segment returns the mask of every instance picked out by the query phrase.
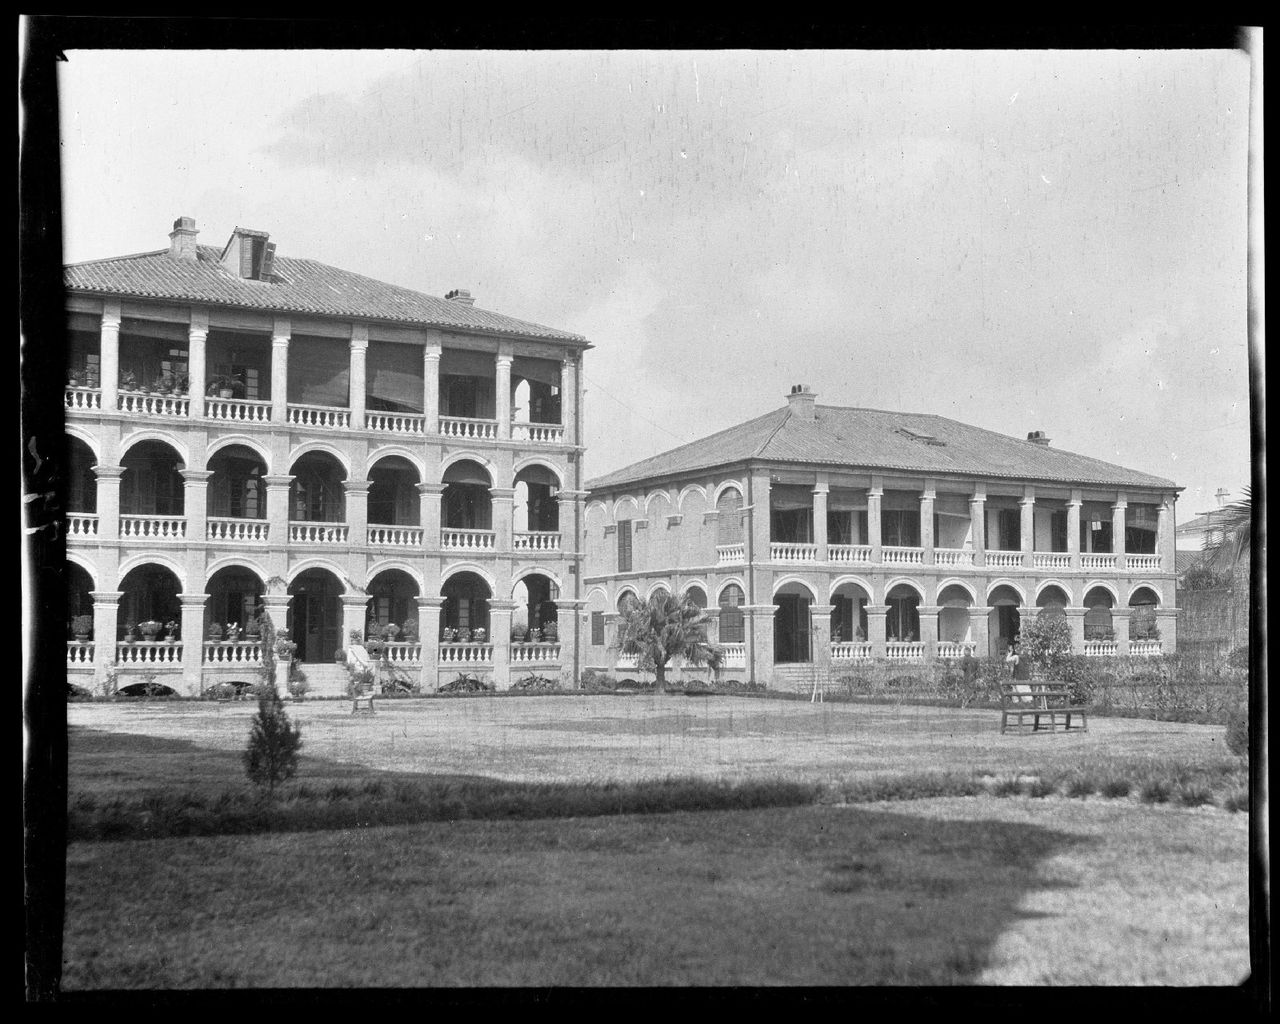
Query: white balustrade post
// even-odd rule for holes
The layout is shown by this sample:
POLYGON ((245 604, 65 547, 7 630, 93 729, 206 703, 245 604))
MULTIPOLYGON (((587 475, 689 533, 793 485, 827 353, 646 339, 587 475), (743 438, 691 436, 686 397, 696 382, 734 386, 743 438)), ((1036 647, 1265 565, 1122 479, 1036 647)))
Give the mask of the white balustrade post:
POLYGON ((349 364, 350 373, 349 396, 350 421, 352 429, 362 430, 366 428, 366 360, 368 344, 368 327, 362 324, 354 324, 352 329, 349 364))
POLYGON ((186 539, 189 544, 203 543, 207 538, 207 496, 208 482, 213 475, 213 471, 186 469, 179 471, 184 480, 184 509, 186 521, 186 539))
POLYGON ((887 615, 889 611, 889 605, 874 605, 868 604, 866 608, 867 624, 867 640, 870 645, 871 658, 886 658, 887 634, 887 615))
POLYGON ((990 606, 971 606, 969 610, 970 616, 971 637, 975 645, 974 655, 978 658, 986 658, 990 656, 989 619, 991 609, 990 606))
POLYGON ((816 604, 810 607, 811 638, 814 645, 811 655, 818 684, 822 687, 831 677, 831 615, 834 609, 834 605, 816 604))
POLYGON ((188 417, 194 419, 203 419, 205 415, 205 395, 207 374, 206 361, 206 345, 208 330, 208 314, 204 310, 192 309, 188 331, 188 417))
POLYGON ((1132 608, 1128 606, 1116 606, 1111 609, 1113 627, 1117 648, 1117 655, 1126 656, 1130 654, 1130 620, 1132 608))
POLYGON ((178 597, 181 605, 180 639, 183 646, 182 669, 183 686, 189 696, 201 695, 203 688, 203 658, 205 627, 205 607, 208 595, 203 593, 179 593, 178 597))
MULTIPOLYGON (((362 643, 365 635, 365 627, 369 616, 368 607, 368 594, 349 592, 341 595, 343 625, 339 646, 345 648, 351 644, 351 633, 358 630, 362 643)), ((325 652, 332 656, 334 652, 325 652)))
POLYGON ((1112 507, 1112 550, 1115 557, 1117 571, 1122 571, 1127 568, 1126 549, 1126 515, 1127 503, 1124 493, 1119 493, 1116 502, 1112 507))
POLYGON ((829 560, 828 529, 827 515, 829 490, 828 475, 824 473, 818 473, 816 482, 812 492, 813 496, 812 502, 813 534, 816 547, 816 558, 819 563, 825 563, 829 560))
POLYGON ((774 667, 774 618, 776 611, 776 605, 744 605, 739 607, 743 614, 748 656, 747 672, 751 682, 772 683, 774 667))
POLYGON ((497 430, 499 440, 507 440, 511 438, 511 375, 513 346, 508 342, 500 342, 496 363, 496 408, 498 424, 497 430))
POLYGON ((122 478, 125 467, 118 465, 105 465, 99 464, 92 467, 97 481, 97 493, 98 537, 100 542, 115 542, 119 540, 120 520, 120 498, 122 478))
POLYGON ((929 660, 936 660, 939 635, 938 624, 940 608, 936 606, 919 605, 917 609, 919 624, 919 638, 923 645, 924 659, 929 660))
POLYGON ((973 563, 975 567, 985 567, 986 559, 985 485, 977 484, 969 503, 970 513, 970 527, 971 543, 973 554, 973 563))
POLYGON ((427 436, 437 435, 439 431, 439 385, 441 354, 442 350, 441 333, 437 330, 429 330, 427 334, 427 341, 423 351, 424 411, 424 429, 427 436))
POLYGON ((118 619, 119 613, 119 602, 124 593, 119 591, 91 591, 90 596, 93 601, 95 681, 100 685, 106 677, 107 672, 116 665, 116 646, 119 635, 118 619))
POLYGON ((1022 563, 1024 567, 1031 568, 1034 564, 1034 522, 1035 494, 1033 486, 1028 485, 1024 486, 1024 497, 1019 501, 1020 509, 1020 532, 1022 563))
POLYGON ((439 549, 441 545, 441 498, 445 485, 436 483, 422 483, 417 485, 420 496, 420 520, 423 530, 423 546, 429 550, 439 549))
POLYGON ((119 379, 119 335, 121 320, 121 307, 119 301, 108 300, 104 302, 100 330, 100 349, 99 353, 102 412, 113 413, 117 412, 119 379))
POLYGON ((275 319, 272 338, 271 387, 271 420, 277 424, 287 424, 288 382, 288 361, 291 332, 291 324, 289 320, 275 319))
MULTIPOLYGON (((1080 490, 1074 488, 1071 493, 1071 497, 1067 504, 1067 550, 1070 561, 1070 568, 1075 571, 1079 571, 1081 566, 1080 551, 1080 530, 1082 499, 1080 490)), ((1081 652, 1083 647, 1081 642, 1081 652)))
POLYGON ((925 486, 919 498, 920 537, 923 554, 923 565, 934 565, 936 560, 935 549, 936 541, 934 527, 934 513, 936 494, 936 486, 933 480, 925 480, 925 486))

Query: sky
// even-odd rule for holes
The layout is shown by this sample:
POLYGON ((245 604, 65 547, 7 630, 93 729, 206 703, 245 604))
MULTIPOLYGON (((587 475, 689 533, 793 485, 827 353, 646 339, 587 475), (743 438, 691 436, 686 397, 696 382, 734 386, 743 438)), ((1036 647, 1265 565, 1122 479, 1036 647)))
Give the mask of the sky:
POLYGON ((1176 481, 1180 522, 1212 506, 1220 486, 1237 496, 1250 479, 1246 284, 1250 62, 1238 51, 128 51, 72 50, 60 65, 65 262, 161 249, 177 216, 194 216, 204 244, 223 244, 236 225, 268 231, 282 256, 306 257, 434 295, 467 287, 480 307, 586 335, 586 475, 596 476, 781 407, 792 384, 811 384, 819 403, 937 414, 1016 436, 1044 429, 1056 446, 1176 481))

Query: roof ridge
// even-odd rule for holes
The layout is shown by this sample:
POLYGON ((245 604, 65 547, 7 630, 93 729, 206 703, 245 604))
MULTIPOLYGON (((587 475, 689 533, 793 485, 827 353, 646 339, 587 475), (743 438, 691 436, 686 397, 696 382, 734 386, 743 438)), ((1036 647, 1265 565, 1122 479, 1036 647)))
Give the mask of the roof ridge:
POLYGON ((80 261, 62 264, 63 268, 80 267, 96 264, 122 261, 167 254, 171 250, 167 249, 154 250, 131 254, 80 261))

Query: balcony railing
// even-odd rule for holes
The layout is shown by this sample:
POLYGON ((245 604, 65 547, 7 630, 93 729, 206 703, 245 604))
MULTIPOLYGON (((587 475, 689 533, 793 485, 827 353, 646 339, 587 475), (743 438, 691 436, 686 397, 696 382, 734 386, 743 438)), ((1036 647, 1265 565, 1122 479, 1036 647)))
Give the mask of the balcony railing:
POLYGON ((350 410, 346 408, 311 405, 300 405, 288 404, 287 409, 287 422, 292 425, 314 428, 324 428, 329 429, 350 427, 350 410))
POLYGON ((101 411, 101 392, 98 388, 80 387, 72 387, 68 386, 65 390, 64 398, 66 409, 84 411, 101 411))
POLYGON ((119 516, 120 535, 121 539, 145 539, 151 541, 180 541, 186 538, 186 518, 182 516, 157 516, 128 514, 119 516))
POLYGON ((1071 568, 1071 557, 1068 553, 1052 552, 1033 552, 1033 565, 1036 569, 1059 570, 1066 570, 1071 568))
POLYGON ((923 565, 924 559, 924 549, 920 547, 892 546, 886 546, 882 548, 884 565, 923 565))
POLYGON ((497 438, 497 420, 486 419, 440 416, 438 423, 438 433, 443 436, 471 440, 491 440, 497 438))
POLYGON ((415 642, 387 642, 383 648, 383 659, 391 665, 401 667, 420 667, 422 663, 422 643, 414 641, 415 642))
POLYGON ((235 422, 254 422, 265 423, 271 420, 271 402, 258 400, 226 399, 207 397, 205 401, 205 414, 207 418, 220 421, 235 422))
POLYGON ((987 550, 986 555, 986 565, 988 569, 1005 569, 1018 568, 1023 565, 1023 554, 1019 551, 995 550, 987 550))
POLYGON ((787 562, 810 563, 816 562, 817 545, 809 543, 772 542, 770 546, 770 557, 773 562, 787 562))
POLYGON ((98 515, 87 513, 69 513, 67 517, 67 535, 71 538, 86 538, 97 537, 99 530, 98 515))
POLYGON ((207 519, 207 539, 211 541, 239 543, 266 543, 269 535, 269 524, 265 521, 261 520, 221 517, 207 519))
POLYGON ((1142 656, 1152 656, 1161 654, 1161 641, 1157 639, 1147 639, 1143 640, 1130 640, 1129 649, 1131 655, 1142 656))
POLYGON ((1126 554, 1126 560, 1127 568, 1132 571, 1158 571, 1161 567, 1160 554, 1126 554))
POLYGON ((366 412, 366 429, 371 431, 422 436, 426 434, 426 418, 424 414, 377 412, 366 412))
POLYGON ((717 564, 721 565, 732 564, 741 564, 745 562, 745 543, 722 545, 717 546, 717 564))
POLYGON ((134 392, 120 392, 117 396, 117 409, 129 415, 140 415, 174 417, 189 417, 190 401, 187 396, 173 395, 157 395, 134 392))
POLYGON ((203 663, 207 665, 243 667, 262 667, 262 643, 258 641, 245 641, 229 642, 205 641, 202 646, 203 663))
POLYGON ((183 659, 184 644, 180 642, 139 641, 131 643, 127 642, 116 642, 116 660, 119 665, 155 665, 180 666, 183 659))
POLYGON ((438 663, 442 665, 488 665, 493 663, 493 645, 489 643, 441 643, 438 648, 438 663))
POLYGON ((447 528, 441 530, 441 549, 451 551, 487 551, 494 550, 496 545, 496 533, 491 530, 459 529, 447 528))
POLYGON ((553 663, 559 661, 561 656, 561 646, 559 642, 531 642, 527 643, 512 643, 509 648, 510 660, 512 664, 553 663))
POLYGON ((615 669, 620 670, 638 670, 639 656, 634 654, 618 654, 615 664, 615 669))
POLYGON ((1116 566, 1116 555, 1107 553, 1099 554, 1083 553, 1080 556, 1082 570, 1114 570, 1116 566))
POLYGON ((967 549, 935 548, 935 564, 944 567, 953 567, 972 566, 974 562, 974 554, 972 550, 967 549))
POLYGON ((936 645, 936 656, 940 659, 947 659, 962 658, 967 650, 972 655, 976 653, 977 642, 967 641, 939 641, 936 645))
POLYGON ((858 545, 830 544, 828 548, 829 562, 841 564, 869 563, 871 559, 871 545, 858 545))
POLYGON ((328 545, 347 544, 350 527, 345 523, 312 522, 290 522, 289 527, 289 543, 320 544, 328 545))
POLYGON ((830 656, 833 661, 847 661, 866 660, 871 658, 872 645, 867 642, 833 642, 830 646, 830 656))
POLYGON ((925 647, 924 642, 897 642, 891 641, 886 644, 886 656, 888 660, 905 661, 920 661, 924 659, 925 647))
POLYGON ((94 642, 90 641, 82 643, 77 641, 67 641, 67 668, 72 669, 84 669, 93 667, 96 648, 94 642))
POLYGON ((564 438, 565 426, 558 424, 523 422, 513 422, 512 427, 512 436, 514 440, 536 443, 561 443, 564 438))
POLYGON ((513 536, 513 550, 518 551, 558 551, 561 547, 561 533, 557 531, 516 531, 513 536))
POLYGON ((393 547, 404 548, 421 547, 423 543, 424 531, 421 527, 372 525, 367 528, 367 543, 371 546, 393 547))
POLYGON ((1105 657, 1116 656, 1118 651, 1118 645, 1116 641, 1091 640, 1084 641, 1084 653, 1086 656, 1099 657, 1105 657))
POLYGON ((727 643, 721 645, 723 656, 722 668, 735 669, 744 669, 746 665, 746 643, 727 643))

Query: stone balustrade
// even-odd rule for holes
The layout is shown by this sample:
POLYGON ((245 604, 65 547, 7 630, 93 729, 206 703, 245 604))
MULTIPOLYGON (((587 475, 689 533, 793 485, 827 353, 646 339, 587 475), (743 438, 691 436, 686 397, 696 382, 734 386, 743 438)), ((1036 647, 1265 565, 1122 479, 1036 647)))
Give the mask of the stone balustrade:
POLYGON ((746 669, 746 643, 727 643, 720 645, 723 653, 722 668, 733 669, 746 669))
POLYGON ((783 542, 772 542, 770 546, 770 556, 772 561, 777 562, 808 563, 816 562, 817 548, 816 544, 783 542))
POLYGON ((72 539, 91 538, 98 536, 99 530, 99 523, 97 514, 83 513, 70 513, 67 517, 67 536, 72 539))
POLYGON ((986 565, 988 569, 1012 569, 1021 567, 1023 563, 1023 556, 1021 552, 1001 550, 987 550, 986 555, 986 565))
POLYGON ((1111 657, 1118 655, 1118 643, 1115 641, 1097 640, 1086 640, 1084 643, 1084 655, 1094 657, 1111 657))
POLYGON ((903 565, 918 566, 924 564, 924 549, 920 547, 892 546, 886 546, 882 548, 884 565, 903 565))
POLYGON ((189 417, 190 399, 183 395, 155 394, 136 392, 120 392, 117 396, 117 409, 129 416, 137 415, 175 417, 189 417))
POLYGON ((925 652, 925 644, 921 642, 911 642, 891 641, 886 644, 886 659, 893 661, 923 661, 925 652))
POLYGON ((426 416, 421 414, 395 412, 371 411, 366 413, 365 428, 370 431, 421 436, 426 435, 426 416))
POLYGON ((205 641, 202 646, 203 664, 215 666, 261 667, 263 657, 262 650, 263 646, 260 640, 227 642, 205 641))
POLYGON ((419 548, 423 545, 424 533, 422 527, 410 526, 398 526, 372 525, 367 528, 367 542, 370 546, 408 548, 419 548))
POLYGON ((1068 553, 1048 552, 1033 552, 1033 567, 1037 569, 1052 570, 1069 570, 1071 566, 1071 557, 1068 553))
POLYGON ((130 642, 122 641, 116 643, 116 662, 121 665, 130 666, 136 665, 180 667, 182 663, 184 646, 183 642, 157 641, 142 641, 130 642))
POLYGON ((1106 554, 1082 553, 1080 557, 1081 567, 1084 570, 1099 571, 1097 570, 1111 571, 1115 570, 1117 562, 1115 554, 1106 554))
POLYGON ((206 535, 209 541, 229 543, 266 543, 269 536, 269 524, 263 520, 220 517, 208 519, 206 535))
POLYGON ((971 655, 976 655, 977 643, 970 641, 938 641, 936 645, 936 657, 940 659, 956 659, 964 657, 966 650, 971 655))
POLYGON ((872 655, 872 645, 867 642, 833 642, 830 646, 830 656, 833 661, 846 661, 869 660, 872 655))
POLYGON ((224 422, 246 423, 248 422, 261 423, 271 422, 271 401, 205 398, 205 414, 208 419, 224 422))
POLYGON ((83 387, 73 387, 69 386, 65 389, 64 400, 66 409, 81 411, 101 411, 101 391, 95 388, 83 387))
POLYGON ((289 527, 289 542, 294 543, 332 545, 347 544, 349 529, 346 523, 290 522, 289 527))
POLYGON ((638 670, 639 659, 639 655, 618 654, 615 663, 615 670, 626 670, 633 671, 638 670))
POLYGON ((302 405, 288 404, 287 409, 287 422, 292 425, 310 428, 334 429, 350 427, 350 410, 346 408, 311 405, 302 405))
POLYGON ((466 665, 479 664, 488 665, 493 663, 493 645, 489 643, 451 643, 447 642, 439 644, 438 651, 438 663, 442 665, 466 665))
POLYGON ((561 535, 558 531, 516 531, 513 535, 513 550, 518 551, 557 551, 561 549, 561 535))
POLYGON ((840 564, 870 564, 872 549, 870 545, 855 545, 833 544, 828 547, 829 562, 840 564))
POLYGON ((402 667, 420 667, 422 663, 422 643, 415 641, 405 641, 401 642, 386 642, 383 647, 383 660, 392 665, 402 667))
POLYGON ((1145 639, 1141 640, 1131 640, 1129 644, 1129 654, 1137 656, 1150 656, 1159 655, 1162 649, 1161 641, 1157 639, 1145 639))
POLYGON ((469 552, 494 550, 496 546, 496 533, 490 530, 459 529, 447 528, 441 530, 441 549, 449 551, 464 551, 469 552))
POLYGON ((564 436, 564 425, 555 424, 524 422, 512 422, 512 436, 514 440, 536 443, 562 443, 564 436))
POLYGON ((157 516, 128 514, 119 516, 119 530, 121 539, 162 542, 167 541, 172 542, 181 541, 186 538, 186 516, 157 516))
POLYGON ((443 436, 468 440, 492 440, 497 438, 497 420, 440 416, 438 423, 438 433, 443 436))
POLYGON ((67 668, 72 669, 93 669, 94 663, 96 646, 93 641, 81 642, 77 641, 67 641, 67 668))
POLYGON ((561 655, 561 644, 557 641, 513 643, 509 646, 510 663, 515 664, 526 664, 537 663, 542 664, 559 662, 561 655))
POLYGON ((745 562, 745 542, 736 544, 722 545, 717 546, 717 564, 721 565, 732 564, 741 564, 745 562))
POLYGON ((973 550, 945 548, 935 548, 935 564, 944 567, 958 567, 971 566, 975 563, 973 550))
POLYGON ((1126 562, 1128 570, 1136 572, 1153 571, 1160 571, 1161 561, 1159 554, 1126 554, 1126 562))

